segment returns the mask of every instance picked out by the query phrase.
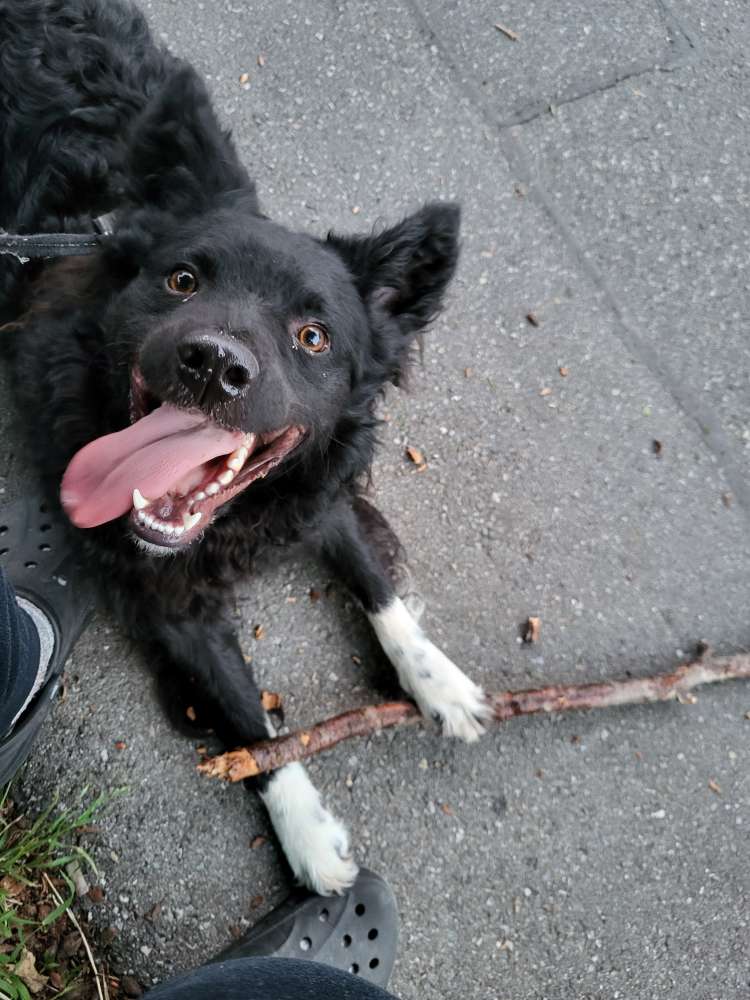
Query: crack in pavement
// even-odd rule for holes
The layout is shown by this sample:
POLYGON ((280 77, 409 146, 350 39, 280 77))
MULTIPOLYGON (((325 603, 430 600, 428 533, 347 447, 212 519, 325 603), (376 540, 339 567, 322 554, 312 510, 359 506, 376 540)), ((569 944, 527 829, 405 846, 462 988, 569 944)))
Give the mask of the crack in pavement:
MULTIPOLYGON (((723 474, 745 516, 750 517, 750 485, 740 464, 735 460, 730 440, 709 408, 701 401, 699 392, 690 386, 685 379, 677 376, 654 345, 641 337, 603 273, 592 260, 573 232, 569 223, 555 205, 541 170, 535 169, 519 138, 511 132, 484 98, 478 87, 463 79, 456 56, 437 28, 433 27, 419 0, 406 0, 419 29, 431 45, 435 46, 454 77, 456 84, 496 136, 502 154, 517 178, 527 186, 528 195, 547 214, 571 253, 576 264, 615 318, 614 332, 624 346, 662 385, 683 414, 698 428, 701 439, 723 474)), ((674 32, 679 62, 670 64, 670 70, 684 64, 697 53, 697 47, 691 36, 677 20, 662 0, 658 0, 669 30, 674 32)), ((598 87, 592 93, 609 87, 598 87)))

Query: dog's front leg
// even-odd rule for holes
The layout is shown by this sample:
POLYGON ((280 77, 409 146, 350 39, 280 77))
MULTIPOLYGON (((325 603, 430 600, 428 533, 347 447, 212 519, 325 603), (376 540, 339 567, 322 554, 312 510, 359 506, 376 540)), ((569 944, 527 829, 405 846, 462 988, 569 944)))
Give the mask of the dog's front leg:
MULTIPOLYGON (((161 646, 167 649, 171 663, 194 679, 212 711, 215 732, 229 749, 266 739, 275 732, 263 708, 251 667, 245 663, 236 637, 230 626, 223 622, 173 621, 153 623, 153 633, 161 646)), ((351 856, 347 830, 323 805, 319 794, 301 764, 296 763, 247 781, 248 785, 258 791, 266 807, 285 856, 296 878, 315 892, 325 895, 342 892, 355 881, 358 869, 351 856)))
POLYGON ((401 686, 413 697, 423 715, 441 724, 445 735, 473 741, 484 732, 484 723, 492 714, 484 692, 427 638, 418 623, 397 595, 378 551, 378 538, 389 530, 383 518, 369 504, 340 501, 332 510, 322 526, 322 554, 362 604, 383 648, 397 672, 401 686))

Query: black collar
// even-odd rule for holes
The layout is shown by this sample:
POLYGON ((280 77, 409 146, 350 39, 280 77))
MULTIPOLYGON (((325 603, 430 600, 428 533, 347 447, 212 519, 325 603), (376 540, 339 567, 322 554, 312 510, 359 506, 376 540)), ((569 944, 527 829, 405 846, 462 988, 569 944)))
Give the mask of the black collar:
POLYGON ((115 213, 111 212, 93 219, 94 232, 81 234, 53 233, 11 235, 0 229, 0 255, 6 254, 16 257, 22 264, 34 259, 44 259, 68 256, 79 256, 94 253, 101 245, 101 238, 109 235, 114 231, 115 213))

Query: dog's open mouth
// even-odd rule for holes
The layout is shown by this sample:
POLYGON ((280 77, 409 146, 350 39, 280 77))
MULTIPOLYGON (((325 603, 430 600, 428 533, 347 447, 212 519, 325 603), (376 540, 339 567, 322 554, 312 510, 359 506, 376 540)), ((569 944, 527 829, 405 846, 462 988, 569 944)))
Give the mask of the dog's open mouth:
POLYGON ((133 424, 123 430, 94 440, 74 455, 62 479, 61 500, 68 516, 78 528, 91 528, 129 514, 129 526, 138 538, 162 549, 182 549, 205 529, 217 509, 280 464, 302 440, 305 428, 292 424, 267 433, 258 434, 222 428, 199 410, 184 410, 165 402, 143 415, 133 414, 133 424))

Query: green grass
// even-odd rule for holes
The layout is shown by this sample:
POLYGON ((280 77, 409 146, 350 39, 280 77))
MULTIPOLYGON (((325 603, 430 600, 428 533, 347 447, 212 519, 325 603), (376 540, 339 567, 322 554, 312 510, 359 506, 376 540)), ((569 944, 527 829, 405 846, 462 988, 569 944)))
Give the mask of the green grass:
MULTIPOLYGON (((26 949, 36 956, 36 970, 46 976, 58 967, 53 954, 44 950, 45 932, 69 910, 75 896, 75 888, 65 871, 65 866, 75 860, 96 872, 96 866, 83 848, 74 844, 75 837, 87 826, 110 797, 101 795, 87 805, 58 811, 56 800, 32 822, 19 815, 13 816, 8 786, 0 791, 0 1000, 32 1000, 27 985, 12 971, 26 949), (18 896, 29 896, 38 901, 49 899, 43 873, 56 880, 61 879, 64 887, 57 887, 64 900, 41 919, 24 916, 24 907, 18 896)), ((76 969, 65 969, 63 977, 63 987, 56 995, 61 996, 71 988, 78 976, 76 969)), ((81 804, 87 795, 85 790, 80 797, 81 804)), ((51 995, 46 989, 42 995, 51 995)))

